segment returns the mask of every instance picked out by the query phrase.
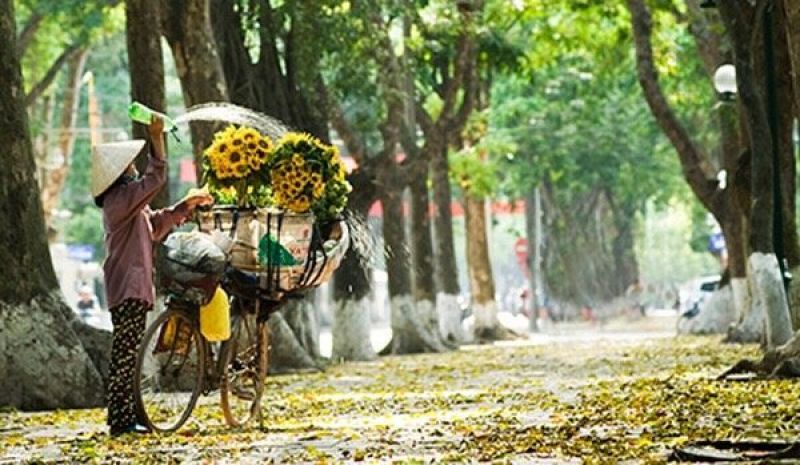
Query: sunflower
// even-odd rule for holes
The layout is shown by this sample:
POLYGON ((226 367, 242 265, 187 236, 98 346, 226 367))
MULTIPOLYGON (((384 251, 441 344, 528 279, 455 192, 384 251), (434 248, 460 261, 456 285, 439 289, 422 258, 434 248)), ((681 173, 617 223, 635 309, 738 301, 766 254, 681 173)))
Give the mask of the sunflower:
MULTIPOLYGON (((205 176, 215 188, 234 187, 237 191, 239 204, 255 206, 265 206, 271 203, 268 182, 267 163, 271 157, 273 146, 270 137, 262 136, 255 128, 228 126, 215 134, 212 143, 204 152, 206 160, 205 167, 205 176)), ((223 194, 224 199, 230 197, 223 194)))
POLYGON ((319 183, 312 185, 312 194, 315 200, 317 200, 323 196, 324 192, 325 189, 323 184, 319 183))
POLYGON ((284 135, 277 143, 267 164, 270 168, 270 183, 276 204, 280 208, 296 212, 312 211, 319 221, 328 221, 338 216, 347 203, 347 194, 350 188, 346 181, 346 170, 336 147, 325 144, 308 134, 291 132, 284 135))
POLYGON ((303 157, 298 153, 296 153, 292 155, 291 162, 292 166, 297 168, 304 167, 305 165, 305 161, 303 157))
POLYGON ((241 136, 242 140, 255 143, 262 138, 260 133, 256 130, 252 128, 246 127, 242 127, 237 131, 239 136, 241 136))
POLYGON ((289 209, 296 213, 303 213, 307 212, 310 208, 311 202, 307 195, 301 194, 292 200, 289 204, 289 209))

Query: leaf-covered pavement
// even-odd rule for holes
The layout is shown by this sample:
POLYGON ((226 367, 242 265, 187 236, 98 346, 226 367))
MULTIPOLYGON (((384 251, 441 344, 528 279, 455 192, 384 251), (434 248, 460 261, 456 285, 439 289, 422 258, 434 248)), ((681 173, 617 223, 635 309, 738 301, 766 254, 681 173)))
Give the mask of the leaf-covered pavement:
POLYGON ((271 377, 263 407, 266 419, 260 427, 234 431, 224 426, 216 395, 205 399, 188 425, 175 435, 111 438, 104 434, 103 410, 79 410, 29 414, 12 412, 0 413, 0 463, 27 461, 146 463, 292 463, 388 462, 397 463, 453 462, 540 463, 663 463, 668 449, 691 440, 751 438, 790 439, 800 437, 800 383, 793 381, 717 382, 713 377, 741 356, 755 356, 756 347, 722 345, 716 337, 654 339, 594 338, 589 341, 563 341, 544 345, 470 346, 454 353, 384 358, 372 363, 353 363, 330 367, 324 374, 271 377))

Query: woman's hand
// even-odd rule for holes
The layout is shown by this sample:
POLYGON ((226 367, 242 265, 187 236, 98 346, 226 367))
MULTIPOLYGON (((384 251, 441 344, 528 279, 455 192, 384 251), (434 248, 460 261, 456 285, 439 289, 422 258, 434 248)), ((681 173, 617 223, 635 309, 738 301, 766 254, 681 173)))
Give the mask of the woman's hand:
POLYGON ((191 192, 185 197, 184 201, 188 208, 192 211, 199 206, 208 206, 214 204, 214 199, 209 193, 201 191, 191 192))
POLYGON ((152 143, 153 151, 153 155, 160 160, 164 160, 165 156, 164 137, 163 133, 164 129, 164 123, 162 118, 154 115, 151 122, 148 126, 148 132, 152 143))
POLYGON ((151 122, 148 126, 148 132, 151 138, 155 139, 163 136, 164 128, 164 122, 162 118, 156 115, 154 115, 151 122))

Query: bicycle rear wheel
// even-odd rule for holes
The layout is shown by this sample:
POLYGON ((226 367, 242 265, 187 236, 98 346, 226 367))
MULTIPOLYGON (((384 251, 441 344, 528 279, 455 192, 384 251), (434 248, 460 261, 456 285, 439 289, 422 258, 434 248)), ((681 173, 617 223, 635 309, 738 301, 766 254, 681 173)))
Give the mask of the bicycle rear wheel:
POLYGON ((134 394, 141 419, 156 432, 173 432, 182 426, 188 419, 203 388, 205 364, 205 345, 196 321, 181 309, 169 308, 155 319, 144 334, 137 358, 134 382, 134 394))
POLYGON ((265 321, 258 321, 255 315, 240 313, 234 317, 231 338, 225 342, 221 350, 220 363, 222 367, 220 393, 224 418, 229 426, 242 426, 254 419, 260 419, 260 406, 268 364, 269 334, 268 327, 265 321))

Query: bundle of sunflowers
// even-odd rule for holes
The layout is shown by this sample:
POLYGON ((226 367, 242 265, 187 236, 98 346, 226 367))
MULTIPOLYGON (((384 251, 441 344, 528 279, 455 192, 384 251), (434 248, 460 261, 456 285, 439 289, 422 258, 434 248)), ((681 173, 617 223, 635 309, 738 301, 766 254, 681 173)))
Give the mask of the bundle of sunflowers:
POLYGON ((241 207, 259 208, 272 207, 298 214, 312 212, 318 221, 327 222, 336 219, 345 207, 351 187, 345 178, 346 172, 337 149, 307 134, 291 132, 282 137, 276 144, 253 128, 231 126, 216 134, 213 142, 205 152, 205 177, 211 192, 218 204, 234 204, 241 207))
POLYGON ((227 232, 235 239, 231 254, 233 266, 247 271, 262 272, 277 266, 282 275, 271 287, 287 291, 301 287, 311 287, 329 278, 333 269, 338 266, 347 247, 347 227, 339 220, 351 188, 345 178, 346 172, 337 149, 307 134, 291 132, 286 134, 276 143, 253 128, 230 126, 216 134, 212 143, 205 151, 204 177, 208 190, 215 199, 216 206, 209 212, 199 213, 201 230, 227 232))

